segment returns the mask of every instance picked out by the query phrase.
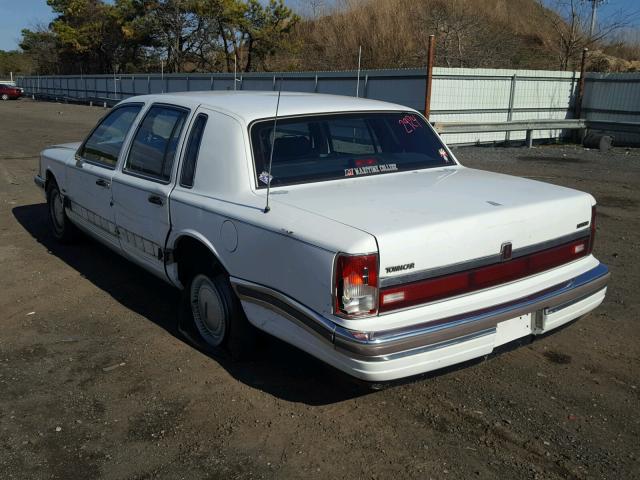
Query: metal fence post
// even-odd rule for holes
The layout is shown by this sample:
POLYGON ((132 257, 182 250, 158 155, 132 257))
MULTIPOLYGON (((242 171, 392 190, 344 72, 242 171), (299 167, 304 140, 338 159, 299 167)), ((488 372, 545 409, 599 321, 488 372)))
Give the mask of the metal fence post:
POLYGON ((586 64, 588 49, 584 47, 582 54, 580 73, 580 76, 578 84, 578 90, 575 102, 574 108, 575 118, 580 118, 582 113, 582 104, 584 96, 585 84, 585 78, 586 64))
MULTIPOLYGON (((517 75, 513 74, 511 78, 510 92, 508 108, 507 117, 507 121, 512 121, 514 104, 516 84, 517 80, 517 75)), ((505 142, 510 142, 510 133, 512 132, 507 131, 505 137, 505 142)))
POLYGON ((425 117, 429 120, 431 109, 432 82, 435 52, 435 35, 429 35, 428 52, 427 75, 426 81, 425 100, 425 117))

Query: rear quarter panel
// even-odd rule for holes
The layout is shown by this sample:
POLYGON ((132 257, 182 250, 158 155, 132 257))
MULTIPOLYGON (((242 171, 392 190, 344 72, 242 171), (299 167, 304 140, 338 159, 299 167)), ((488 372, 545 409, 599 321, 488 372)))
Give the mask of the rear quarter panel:
POLYGON ((175 245, 179 238, 186 235, 199 240, 210 248, 231 276, 266 286, 278 290, 321 313, 331 314, 331 281, 333 260, 335 252, 307 243, 287 234, 256 225, 238 217, 243 216, 242 207, 235 207, 223 201, 209 198, 199 200, 177 193, 171 202, 171 213, 174 223, 168 244, 175 245))

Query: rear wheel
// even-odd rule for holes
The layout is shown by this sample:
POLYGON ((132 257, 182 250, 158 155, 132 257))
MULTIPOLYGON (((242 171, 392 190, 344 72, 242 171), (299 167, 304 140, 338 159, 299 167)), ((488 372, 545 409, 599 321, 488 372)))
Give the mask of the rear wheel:
POLYGON ((185 291, 185 299, 188 303, 188 309, 194 326, 206 347, 215 353, 229 353, 233 359, 241 359, 249 357, 255 349, 257 333, 254 327, 250 325, 232 288, 226 274, 217 272, 212 268, 201 268, 192 273, 185 291))
POLYGON ((5 101, 9 100, 9 96, 6 94, 2 94, 2 97, 1 97, 3 101, 5 101))
POLYGON ((64 207, 64 201, 58 186, 55 181, 51 181, 47 188, 47 200, 49 221, 52 233, 57 240, 64 243, 68 243, 74 240, 77 236, 77 229, 70 221, 67 216, 64 207))

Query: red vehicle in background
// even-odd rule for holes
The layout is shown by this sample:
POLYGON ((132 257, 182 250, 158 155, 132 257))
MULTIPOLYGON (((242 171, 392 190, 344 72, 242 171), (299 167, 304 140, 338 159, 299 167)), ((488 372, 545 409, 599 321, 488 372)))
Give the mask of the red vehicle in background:
POLYGON ((22 96, 22 91, 20 88, 10 85, 4 84, 0 84, 0 97, 2 100, 17 99, 22 96))

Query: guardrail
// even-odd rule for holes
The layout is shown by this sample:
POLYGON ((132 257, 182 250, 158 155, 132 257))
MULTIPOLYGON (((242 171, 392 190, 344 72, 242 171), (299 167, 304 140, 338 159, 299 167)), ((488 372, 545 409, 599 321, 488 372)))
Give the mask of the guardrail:
POLYGON ((605 121, 582 119, 568 119, 564 120, 530 120, 499 122, 435 122, 434 127, 440 134, 465 133, 499 132, 526 131, 526 145, 531 149, 533 140, 532 132, 536 130, 583 130, 582 138, 586 135, 587 131, 596 131, 630 133, 640 134, 640 122, 621 122, 605 121))

